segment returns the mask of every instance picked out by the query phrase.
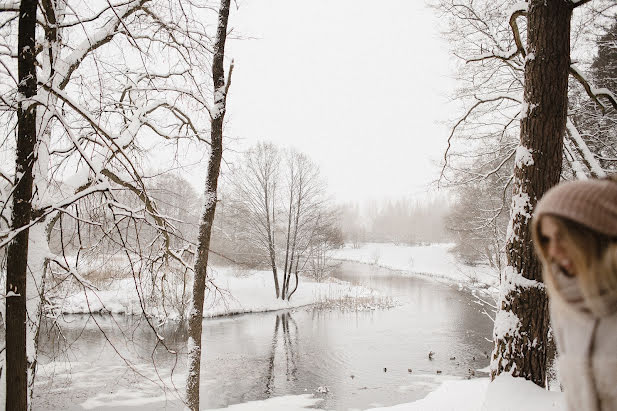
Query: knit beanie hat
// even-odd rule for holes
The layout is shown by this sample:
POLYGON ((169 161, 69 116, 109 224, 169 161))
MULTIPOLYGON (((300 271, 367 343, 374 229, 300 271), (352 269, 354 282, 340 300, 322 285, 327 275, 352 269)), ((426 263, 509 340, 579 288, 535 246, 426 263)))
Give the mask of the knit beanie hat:
POLYGON ((590 179, 565 182, 557 185, 547 191, 537 204, 534 214, 536 220, 542 215, 549 214, 568 219, 584 226, 598 233, 611 237, 617 237, 617 181, 609 179, 590 179))

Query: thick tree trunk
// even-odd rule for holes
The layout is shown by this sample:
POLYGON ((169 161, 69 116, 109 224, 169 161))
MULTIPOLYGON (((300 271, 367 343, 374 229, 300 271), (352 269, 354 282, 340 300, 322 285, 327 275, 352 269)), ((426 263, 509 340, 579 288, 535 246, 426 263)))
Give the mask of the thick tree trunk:
POLYGON ((188 350, 187 404, 190 409, 194 411, 199 410, 200 366, 202 347, 201 339, 202 331, 203 311, 209 247, 217 200, 217 190, 219 173, 222 156, 223 123, 226 107, 226 95, 229 84, 225 82, 224 63, 224 53, 230 4, 230 0, 221 0, 212 67, 212 71, 214 87, 214 104, 211 114, 211 152, 209 160, 205 189, 206 202, 200 223, 197 256, 195 264, 192 305, 189 315, 188 350))
MULTIPOLYGON (((27 0, 20 3, 18 41, 18 96, 21 100, 18 106, 18 135, 16 153, 16 168, 11 227, 14 231, 30 224, 32 213, 32 196, 34 155, 36 142, 36 107, 30 99, 37 94, 37 81, 35 61, 35 34, 37 1, 27 0)), ((29 230, 24 228, 9 245, 7 254, 6 313, 6 410, 26 410, 28 405, 26 341, 26 286, 29 230)))
MULTIPOLYGON (((43 314, 43 301, 45 293, 47 262, 49 254, 49 235, 59 214, 51 214, 51 218, 40 219, 29 229, 29 242, 30 248, 40 251, 28 255, 27 297, 26 350, 28 369, 28 401, 31 401, 35 380, 38 361, 39 337, 40 324, 43 314)), ((54 0, 41 2, 41 10, 43 17, 50 25, 46 28, 44 46, 39 54, 40 65, 38 79, 43 83, 51 83, 58 89, 63 77, 58 72, 58 66, 63 66, 60 56, 62 33, 62 24, 64 20, 66 7, 66 0, 54 0)), ((32 203, 33 213, 37 214, 37 209, 44 205, 43 193, 47 191, 49 183, 49 149, 52 136, 52 131, 49 124, 53 117, 53 111, 39 109, 36 117, 37 131, 37 148, 33 170, 33 192, 32 203)), ((43 90, 39 89, 37 93, 39 97, 43 96, 48 107, 54 107, 58 99, 56 95, 48 94, 43 90)))
POLYGON ((559 182, 561 172, 564 134, 566 126, 568 70, 570 63, 570 22, 573 5, 563 0, 530 0, 528 11, 528 52, 525 70, 524 99, 521 122, 521 135, 515 163, 513 195, 510 224, 508 231, 506 247, 508 265, 501 281, 501 301, 495 324, 494 335, 495 345, 491 365, 492 378, 504 372, 523 377, 545 387, 547 334, 548 328, 547 299, 541 277, 541 266, 533 250, 529 227, 532 212, 538 200, 552 186, 559 182))

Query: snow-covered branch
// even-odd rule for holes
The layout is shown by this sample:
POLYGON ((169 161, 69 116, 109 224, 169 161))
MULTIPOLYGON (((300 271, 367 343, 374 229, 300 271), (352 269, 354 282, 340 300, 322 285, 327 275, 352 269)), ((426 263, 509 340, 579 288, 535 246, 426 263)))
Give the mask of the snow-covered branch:
POLYGON ((581 153, 584 160, 588 168, 592 174, 596 177, 605 177, 606 173, 603 169, 598 161, 590 150, 578 131, 576 127, 569 117, 566 123, 566 130, 568 135, 577 148, 581 153))
POLYGON ((607 112, 606 111, 606 107, 600 100, 600 98, 604 98, 608 100, 613 107, 613 108, 617 110, 617 99, 613 93, 609 90, 605 88, 598 89, 591 86, 590 83, 582 73, 575 66, 571 65, 569 69, 570 74, 581 84, 587 93, 590 98, 600 107, 603 113, 607 112))

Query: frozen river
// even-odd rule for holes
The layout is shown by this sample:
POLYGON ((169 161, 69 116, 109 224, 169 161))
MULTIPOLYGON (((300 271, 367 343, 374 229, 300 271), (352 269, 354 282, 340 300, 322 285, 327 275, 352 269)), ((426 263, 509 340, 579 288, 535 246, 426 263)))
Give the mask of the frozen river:
MULTIPOLYGON (((393 405, 421 398, 438 386, 443 379, 467 377, 471 370, 485 367, 489 363, 486 354, 493 346, 486 338, 490 337, 492 324, 469 294, 447 285, 361 264, 344 263, 336 275, 340 279, 369 286, 398 299, 402 304, 392 309, 363 311, 317 308, 241 315, 204 320, 201 399, 202 408, 219 408, 238 403, 283 395, 313 393, 320 387, 327 387, 327 393, 315 393, 325 399, 319 406, 326 409, 364 409, 380 405, 393 405), (435 353, 432 360, 427 356, 431 350, 435 353)), ((70 316, 61 326, 62 337, 44 338, 41 371, 36 383, 34 409, 53 409, 181 409, 174 386, 181 391, 185 375, 186 329, 176 324, 165 325, 159 332, 170 349, 177 351, 177 356, 157 345, 152 332, 143 320, 122 316, 83 316, 70 316)))

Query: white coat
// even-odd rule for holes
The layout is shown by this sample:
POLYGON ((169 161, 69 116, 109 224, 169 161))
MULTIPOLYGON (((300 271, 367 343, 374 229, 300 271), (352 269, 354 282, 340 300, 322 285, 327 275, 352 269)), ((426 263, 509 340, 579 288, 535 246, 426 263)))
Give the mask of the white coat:
POLYGON ((568 411, 617 411, 617 303, 614 296, 600 308, 590 309, 588 304, 582 296, 575 277, 569 277, 554 269, 556 290, 549 294, 551 322, 558 350, 558 371, 566 396, 568 411))

